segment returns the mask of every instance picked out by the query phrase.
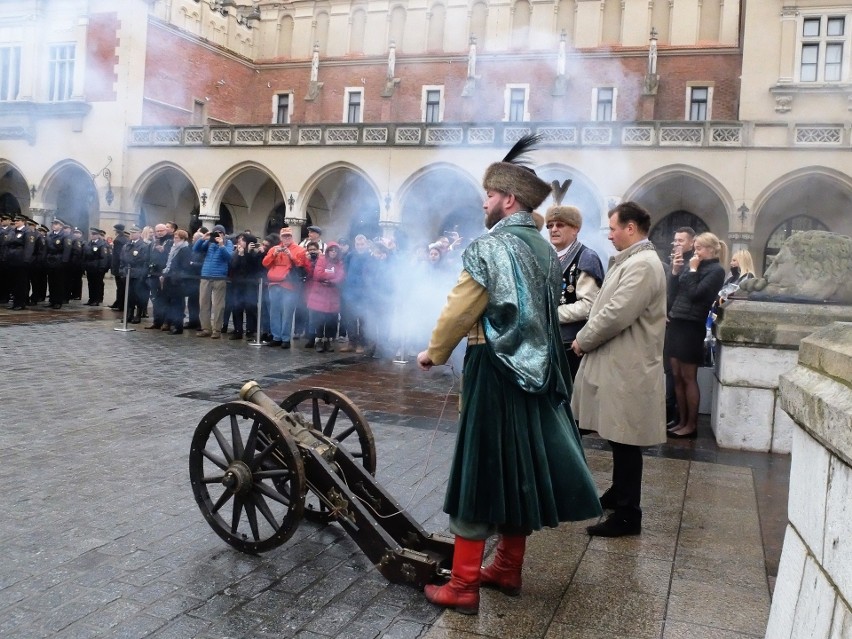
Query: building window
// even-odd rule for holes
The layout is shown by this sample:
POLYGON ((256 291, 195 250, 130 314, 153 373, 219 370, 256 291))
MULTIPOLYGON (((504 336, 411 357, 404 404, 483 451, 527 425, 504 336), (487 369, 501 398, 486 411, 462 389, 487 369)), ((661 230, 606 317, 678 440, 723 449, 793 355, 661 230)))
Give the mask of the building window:
POLYGON ((357 88, 347 88, 345 91, 345 99, 343 120, 347 123, 361 123, 363 120, 363 89, 357 88))
POLYGON ((849 40, 846 16, 821 15, 802 17, 800 36, 799 63, 799 82, 841 82, 848 73, 848 66, 845 62, 849 49, 849 40))
POLYGON ((705 121, 711 119, 711 109, 712 87, 706 86, 687 86, 687 111, 686 118, 691 121, 705 121))
POLYGON ((290 112, 291 98, 291 94, 287 93, 282 93, 275 96, 274 112, 275 114, 274 124, 289 124, 291 115, 290 112))
POLYGON ((593 106, 592 119, 596 121, 611 121, 615 120, 616 112, 615 104, 616 96, 616 89, 612 87, 600 87, 593 90, 593 106))
POLYGON ((20 61, 21 47, 17 46, 11 46, 7 47, 0 47, 0 101, 9 101, 16 100, 19 94, 20 82, 20 61))
POLYGON ((521 122, 529 120, 528 103, 529 85, 507 85, 505 95, 505 103, 504 120, 511 122, 521 122))
POLYGON ((424 86, 423 91, 422 114, 423 122, 428 123, 438 123, 443 121, 443 86, 424 86))
POLYGON ((63 44, 51 46, 49 52, 49 101, 56 102, 69 100, 72 94, 75 58, 75 44, 63 44))

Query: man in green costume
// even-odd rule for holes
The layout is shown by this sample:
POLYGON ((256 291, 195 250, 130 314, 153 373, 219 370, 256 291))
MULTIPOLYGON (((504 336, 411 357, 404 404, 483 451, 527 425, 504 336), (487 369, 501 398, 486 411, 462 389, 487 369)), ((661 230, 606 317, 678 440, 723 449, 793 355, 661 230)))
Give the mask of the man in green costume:
POLYGON ((418 355, 418 364, 424 370, 446 362, 461 339, 468 337, 458 437, 444 507, 450 518, 450 528, 456 537, 451 579, 445 586, 425 586, 428 601, 469 615, 478 613, 480 584, 495 587, 513 596, 519 594, 526 538, 533 531, 565 521, 577 521, 599 516, 602 511, 569 407, 571 380, 560 336, 556 307, 562 275, 556 253, 536 228, 532 212, 549 195, 550 187, 522 162, 522 156, 538 140, 533 135, 520 139, 503 161, 492 164, 484 175, 486 234, 474 240, 462 255, 463 271, 440 316, 427 349, 418 355), (486 538, 499 533, 496 557, 490 566, 480 569, 486 538))

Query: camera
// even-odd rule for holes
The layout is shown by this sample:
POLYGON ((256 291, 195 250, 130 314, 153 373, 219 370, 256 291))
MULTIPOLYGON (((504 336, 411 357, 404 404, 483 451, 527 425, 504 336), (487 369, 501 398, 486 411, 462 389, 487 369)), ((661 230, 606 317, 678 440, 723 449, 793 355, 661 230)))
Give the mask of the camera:
POLYGON ((210 233, 210 239, 213 240, 219 237, 220 235, 220 233, 215 231, 210 233))

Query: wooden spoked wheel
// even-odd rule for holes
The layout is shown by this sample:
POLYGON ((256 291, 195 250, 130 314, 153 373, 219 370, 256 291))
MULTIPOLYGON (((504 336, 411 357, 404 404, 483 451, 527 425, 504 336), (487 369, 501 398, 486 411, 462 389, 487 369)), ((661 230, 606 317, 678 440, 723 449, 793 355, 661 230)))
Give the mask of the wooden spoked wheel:
POLYGON ((296 529, 304 511, 306 486, 302 460, 294 441, 265 410, 247 402, 237 401, 216 406, 202 419, 194 433, 189 458, 190 477, 194 496, 205 518, 216 533, 229 544, 243 552, 254 553, 267 551, 286 542, 296 529))

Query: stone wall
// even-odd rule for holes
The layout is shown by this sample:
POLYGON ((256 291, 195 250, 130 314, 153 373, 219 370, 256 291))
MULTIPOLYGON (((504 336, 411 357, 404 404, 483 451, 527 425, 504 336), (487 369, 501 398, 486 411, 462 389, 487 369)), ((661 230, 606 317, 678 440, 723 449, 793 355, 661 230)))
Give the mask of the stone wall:
POLYGON ((719 349, 717 361, 711 426, 719 446, 733 449, 780 453, 790 453, 794 424, 781 407, 778 395, 779 377, 796 366, 799 345, 803 339, 821 327, 837 321, 852 321, 852 306, 798 304, 734 300, 723 307, 718 328, 719 349))
POLYGON ((841 639, 852 637, 852 515, 852 323, 835 323, 802 340, 797 367, 780 377, 780 405, 794 421, 788 512, 788 523, 766 635, 766 639, 841 639))

